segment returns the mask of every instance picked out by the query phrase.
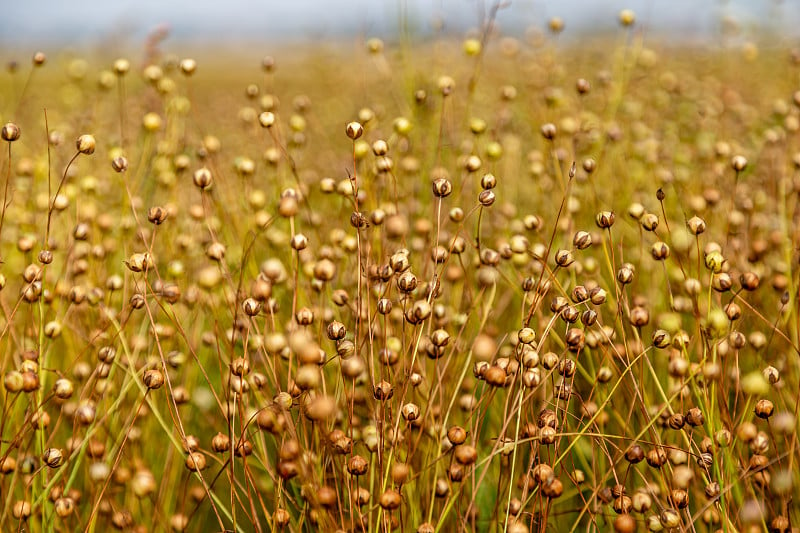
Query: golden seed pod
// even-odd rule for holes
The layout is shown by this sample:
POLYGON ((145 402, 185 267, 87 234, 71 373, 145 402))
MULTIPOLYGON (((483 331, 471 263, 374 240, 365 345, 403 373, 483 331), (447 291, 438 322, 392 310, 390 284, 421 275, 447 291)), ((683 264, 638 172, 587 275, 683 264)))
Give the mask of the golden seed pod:
POLYGON ((48 467, 53 468, 57 468, 61 466, 64 459, 62 450, 55 448, 47 448, 44 452, 42 457, 43 461, 48 467))
POLYGON ((347 469, 350 474, 354 476, 360 476, 364 475, 368 472, 369 464, 366 459, 359 455, 355 455, 349 459, 347 463, 347 469))
POLYGON ((363 134, 363 126, 358 122, 354 121, 347 124, 345 130, 346 134, 351 140, 355 140, 360 138, 363 134))
POLYGON ((261 311, 262 305, 259 301, 254 298, 246 298, 242 303, 242 308, 245 313, 249 316, 257 316, 261 311))
POLYGON ((113 170, 118 173, 125 172, 128 167, 128 163, 127 159, 123 156, 118 156, 111 160, 113 161, 111 163, 113 170))
POLYGON ((564 22, 562 18, 558 17, 551 17, 548 22, 548 28, 552 33, 557 34, 563 31, 564 27, 564 22))
POLYGON ((163 386, 165 380, 164 376, 160 370, 154 369, 150 369, 145 372, 143 376, 143 382, 148 389, 153 390, 157 389, 163 386))
POLYGON ((447 433, 447 437, 450 442, 455 446, 462 445, 466 440, 467 436, 467 432, 463 427, 459 426, 453 426, 448 429, 447 433))
POLYGON ((292 237, 290 243, 291 247, 296 251, 300 251, 306 249, 308 245, 308 240, 306 236, 299 233, 292 237))
POLYGON ((115 60, 113 66, 114 73, 119 76, 123 76, 129 72, 130 68, 130 61, 124 58, 120 58, 115 60))
POLYGON ((230 438, 226 435, 220 432, 218 432, 212 439, 211 443, 211 447, 214 452, 218 453, 222 453, 226 452, 230 450, 231 443, 230 438))
POLYGON ((12 508, 12 514, 16 520, 22 520, 26 519, 30 517, 32 511, 32 507, 30 502, 21 500, 17 500, 14 504, 12 508))
POLYGON ((637 524, 635 519, 629 514, 627 512, 618 515, 615 519, 613 525, 615 532, 620 533, 631 533, 635 532, 637 528, 637 524))
POLYGON ((693 216, 686 222, 688 230, 694 235, 699 235, 705 232, 706 228, 706 224, 704 220, 697 216, 693 216))
POLYGON ((670 255, 670 248, 665 242, 659 241, 652 245, 651 250, 651 254, 654 259, 659 260, 663 260, 667 259, 670 255))
POLYGON ((765 399, 761 399, 757 401, 754 410, 756 416, 763 419, 767 419, 771 417, 774 412, 774 404, 769 400, 765 399))
POLYGON ((412 403, 407 403, 401 408, 401 413, 404 419, 409 422, 412 422, 418 419, 420 415, 420 408, 416 404, 412 403))
POLYGON ((61 518, 65 518, 69 516, 74 512, 75 506, 75 500, 70 497, 59 497, 55 502, 54 506, 57 515, 61 518))
POLYGON ((199 471, 205 469, 207 465, 206 459, 204 455, 199 452, 193 451, 188 454, 185 461, 185 465, 188 470, 195 471, 199 471))
POLYGON ((187 76, 191 76, 196 70, 197 64, 195 60, 190 58, 186 58, 180 61, 180 70, 187 76))
POLYGON ((211 171, 206 167, 202 167, 194 172, 193 177, 193 182, 196 186, 202 190, 204 190, 211 186, 213 182, 211 171))
POLYGON ((454 455, 457 462, 463 465, 468 466, 475 463, 478 457, 476 448, 470 445, 464 444, 460 444, 455 449, 454 455))
POLYGON ((731 166, 735 172, 739 172, 743 171, 746 167, 748 163, 747 159, 743 156, 739 155, 735 155, 731 160, 731 166))
POLYGON ((555 124, 550 123, 546 123, 541 126, 540 131, 543 137, 548 140, 552 140, 556 137, 557 133, 557 129, 555 124))
POLYGON ((379 503, 382 508, 389 511, 398 509, 402 503, 402 499, 400 493, 393 489, 388 489, 382 493, 379 499, 379 503))
POLYGON ((65 378, 61 378, 56 381, 54 385, 53 390, 55 396, 60 399, 65 400, 70 398, 74 392, 74 387, 72 383, 69 379, 65 378))
POLYGON ((467 56, 476 56, 480 54, 482 49, 482 45, 480 40, 474 38, 470 38, 465 40, 463 44, 463 49, 467 56))
POLYGON ((615 219, 615 214, 611 211, 601 211, 596 215, 595 220, 597 226, 602 229, 607 229, 613 226, 615 219))
POLYGON ((76 147, 79 152, 86 155, 90 155, 94 153, 96 146, 96 141, 93 135, 87 134, 82 134, 76 141, 76 147))
POLYGON ((261 126, 265 128, 270 128, 275 124, 276 120, 275 116, 272 112, 267 111, 260 113, 258 119, 261 126))
POLYGON ((437 81, 437 85, 439 89, 443 96, 449 96, 454 91, 455 87, 455 81, 452 77, 448 76, 440 76, 437 81))
POLYGON ((2 128, 1 136, 3 140, 9 142, 13 142, 19 139, 21 132, 19 126, 11 122, 7 122, 2 128))
POLYGON ((438 198, 443 198, 449 196, 452 192, 453 187, 451 182, 444 178, 439 178, 433 181, 432 186, 433 194, 438 198))
POLYGON ((161 117, 156 113, 150 112, 145 114, 142 120, 142 124, 145 130, 149 132, 155 132, 160 130, 162 126, 163 122, 161 117))
POLYGON ((618 19, 621 25, 625 27, 628 27, 634 24, 635 20, 635 14, 632 10, 628 9, 624 9, 619 12, 618 19))
POLYGON ((373 142, 372 148, 374 155, 381 157, 386 155, 389 149, 388 144, 385 140, 380 139, 373 142))
POLYGON ((384 48, 384 44, 382 40, 378 38, 371 38, 366 41, 367 50, 372 54, 378 54, 382 52, 384 48))

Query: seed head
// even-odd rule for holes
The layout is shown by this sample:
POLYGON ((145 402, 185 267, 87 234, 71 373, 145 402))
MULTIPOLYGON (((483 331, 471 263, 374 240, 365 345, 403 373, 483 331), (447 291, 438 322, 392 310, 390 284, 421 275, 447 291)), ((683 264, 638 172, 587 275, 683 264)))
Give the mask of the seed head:
POLYGON ((473 38, 471 38, 464 41, 463 46, 464 52, 469 56, 477 56, 482 51, 482 46, 480 40, 473 38))
POLYGON ((453 78, 449 76, 441 76, 437 81, 438 87, 443 96, 447 97, 447 96, 451 95, 455 88, 455 82, 453 78))
POLYGON ((607 229, 613 226, 615 220, 615 216, 613 212, 609 211, 602 211, 596 215, 595 221, 597 226, 602 229, 607 229))
POLYGON ((348 137, 353 140, 359 139, 363 134, 363 126, 358 122, 353 121, 347 124, 345 132, 348 137))
POLYGON ((213 182, 211 171, 206 167, 202 167, 194 172, 193 177, 193 182, 196 186, 202 190, 209 188, 213 182))
POLYGON ((77 138, 76 142, 76 147, 79 152, 86 155, 90 155, 94 153, 96 146, 96 142, 95 137, 89 134, 85 134, 77 138))
POLYGON ((120 58, 114 61, 113 68, 115 73, 120 76, 127 74, 130 69, 130 62, 124 58, 120 58))
POLYGON ((190 58, 186 58, 180 61, 180 68, 184 75, 191 76, 195 72, 197 65, 195 60, 190 58))
POLYGON ((542 125, 540 130, 543 137, 548 140, 552 140, 556 137, 557 129, 555 125, 551 123, 546 123, 542 125))
POLYGON ((635 14, 632 10, 628 9, 623 9, 619 14, 619 21, 621 25, 625 27, 629 27, 633 25, 635 21, 635 14))
POLYGON ((147 388, 151 390, 155 390, 163 386, 164 382, 164 376, 159 370, 155 369, 150 369, 145 372, 143 376, 143 382, 147 388))
POLYGON ((747 159, 743 156, 739 155, 735 155, 731 160, 731 166, 736 172, 740 172, 744 170, 748 163, 747 159))
POLYGON ((551 17, 548 22, 548 28, 552 33, 557 34, 564 30, 564 22, 562 18, 558 17, 551 17))
POLYGON ((9 122, 2 127, 2 139, 8 142, 13 142, 19 139, 20 135, 20 128, 15 123, 9 122))

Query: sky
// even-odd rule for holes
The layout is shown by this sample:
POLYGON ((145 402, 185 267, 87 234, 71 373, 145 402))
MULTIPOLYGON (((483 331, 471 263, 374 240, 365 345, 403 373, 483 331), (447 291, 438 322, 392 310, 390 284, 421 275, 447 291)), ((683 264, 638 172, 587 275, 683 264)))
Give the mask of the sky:
MULTIPOLYGON (((0 46, 33 46, 40 43, 61 43, 82 44, 138 42, 158 24, 169 24, 172 38, 205 44, 241 39, 275 42, 306 43, 325 38, 347 37, 351 33, 389 38, 396 34, 401 6, 405 6, 412 20, 416 34, 423 35, 431 29, 435 20, 441 20, 450 31, 461 32, 477 26, 479 5, 492 5, 493 0, 116 0, 0 0, 5 4, 0 21, 0 46)), ((510 5, 499 13, 498 22, 505 32, 522 32, 528 26, 544 27, 551 16, 560 16, 566 22, 565 39, 592 30, 602 30, 614 25, 616 15, 622 8, 632 8, 637 14, 637 23, 647 31, 664 36, 709 36, 714 34, 723 15, 733 16, 745 29, 759 24, 796 37, 800 26, 800 0, 506 0, 510 5)))

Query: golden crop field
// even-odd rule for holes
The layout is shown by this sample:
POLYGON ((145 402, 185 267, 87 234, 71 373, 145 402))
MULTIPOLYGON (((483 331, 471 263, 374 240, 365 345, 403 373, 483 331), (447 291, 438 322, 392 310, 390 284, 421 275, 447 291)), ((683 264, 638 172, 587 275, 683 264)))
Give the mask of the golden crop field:
POLYGON ((473 34, 384 41, 368 35, 326 45, 235 54, 177 51, 158 33, 124 57, 64 50, 0 52, 8 66, 0 77, 0 360, 3 385, 0 395, 0 530, 34 532, 173 531, 224 532, 588 532, 786 532, 798 530, 800 367, 800 52, 771 35, 699 45, 645 39, 632 11, 623 11, 610 34, 562 42, 560 18, 525 36, 504 34, 489 23, 473 34))

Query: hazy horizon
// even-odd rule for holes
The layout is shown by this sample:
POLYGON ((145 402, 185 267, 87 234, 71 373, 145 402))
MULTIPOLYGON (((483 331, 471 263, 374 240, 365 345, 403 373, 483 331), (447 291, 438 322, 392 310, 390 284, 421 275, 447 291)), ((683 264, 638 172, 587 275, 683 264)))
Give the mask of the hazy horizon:
MULTIPOLYGON (((349 33, 374 35, 390 39, 397 35, 400 9, 404 5, 416 35, 427 35, 439 20, 449 32, 463 32, 478 26, 481 2, 470 0, 408 0, 401 2, 386 0, 303 0, 257 3, 250 0, 228 0, 224 2, 207 2, 138 0, 64 2, 51 0, 31 0, 9 4, 0 22, 0 42, 6 48, 54 44, 93 45, 122 45, 139 42, 158 25, 169 25, 171 39, 192 43, 209 45, 217 41, 257 40, 267 42, 309 43, 344 37, 349 33)), ((544 28, 549 18, 557 16, 565 20, 564 40, 592 32, 614 28, 618 11, 629 7, 637 13, 637 27, 654 36, 709 39, 717 35, 723 17, 730 17, 737 21, 745 35, 756 28, 769 28, 773 34, 794 39, 800 27, 800 7, 792 2, 769 0, 711 0, 704 2, 689 0, 656 1, 652 0, 608 0, 598 1, 564 0, 512 0, 509 6, 498 13, 497 21, 504 32, 519 33, 530 27, 544 28)))

